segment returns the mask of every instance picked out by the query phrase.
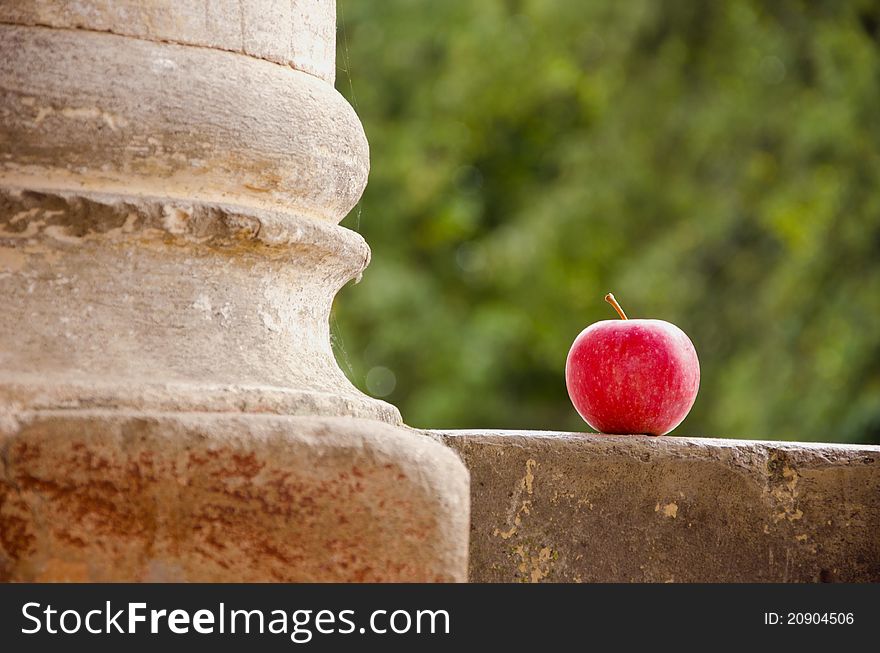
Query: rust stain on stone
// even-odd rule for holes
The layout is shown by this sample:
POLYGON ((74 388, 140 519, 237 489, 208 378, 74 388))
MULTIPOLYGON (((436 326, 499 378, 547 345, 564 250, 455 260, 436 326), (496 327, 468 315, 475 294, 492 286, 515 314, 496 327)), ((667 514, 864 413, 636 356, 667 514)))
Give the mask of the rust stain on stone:
POLYGON ((14 560, 22 559, 28 556, 35 550, 36 538, 31 529, 30 520, 16 514, 12 514, 12 511, 27 511, 21 501, 17 499, 15 490, 7 484, 0 482, 0 544, 6 555, 14 560))
POLYGON ((253 478, 265 467, 265 463, 258 461, 255 453, 243 454, 232 453, 230 457, 233 463, 233 470, 235 474, 248 478, 253 478))

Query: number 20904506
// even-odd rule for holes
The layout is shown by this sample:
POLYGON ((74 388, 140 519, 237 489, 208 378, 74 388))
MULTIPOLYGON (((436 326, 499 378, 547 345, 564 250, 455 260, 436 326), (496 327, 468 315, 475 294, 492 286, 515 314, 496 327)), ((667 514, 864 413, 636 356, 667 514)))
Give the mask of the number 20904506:
POLYGON ((854 613, 839 613, 795 612, 783 613, 767 612, 765 615, 765 624, 771 625, 780 624, 800 625, 819 624, 835 625, 836 624, 854 624, 854 613))

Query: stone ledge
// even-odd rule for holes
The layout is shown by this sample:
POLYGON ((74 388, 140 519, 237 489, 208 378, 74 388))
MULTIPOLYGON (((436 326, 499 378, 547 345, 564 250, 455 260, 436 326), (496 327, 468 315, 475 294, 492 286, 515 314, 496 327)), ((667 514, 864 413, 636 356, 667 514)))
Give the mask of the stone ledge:
POLYGON ((431 431, 459 452, 471 473, 472 516, 469 579, 478 582, 627 582, 741 582, 880 581, 880 447, 665 437, 626 436, 518 431, 431 431))

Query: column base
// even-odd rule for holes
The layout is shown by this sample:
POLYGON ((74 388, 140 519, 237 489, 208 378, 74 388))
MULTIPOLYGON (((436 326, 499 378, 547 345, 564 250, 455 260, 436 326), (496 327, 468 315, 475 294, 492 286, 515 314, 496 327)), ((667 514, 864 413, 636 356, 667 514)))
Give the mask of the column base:
POLYGON ((0 427, 0 581, 160 582, 463 581, 466 576, 469 519, 468 474, 456 454, 430 438, 402 428, 364 419, 252 415, 139 413, 115 411, 45 411, 8 418, 0 427))

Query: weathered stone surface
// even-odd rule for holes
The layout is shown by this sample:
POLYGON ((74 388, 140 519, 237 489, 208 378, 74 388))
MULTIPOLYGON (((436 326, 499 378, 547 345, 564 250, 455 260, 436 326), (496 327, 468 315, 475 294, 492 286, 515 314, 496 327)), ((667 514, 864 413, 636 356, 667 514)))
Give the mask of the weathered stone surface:
POLYGON ((262 60, 218 50, 154 42, 97 32, 0 25, 0 185, 46 190, 84 191, 234 205, 339 223, 361 197, 369 169, 369 148, 360 123, 352 108, 332 86, 308 74, 262 60))
POLYGON ((695 582, 880 581, 880 446, 866 446, 762 442, 711 439, 526 432, 450 431, 434 432, 461 454, 471 473, 472 514, 470 577, 472 581, 695 582))
POLYGON ((370 257, 362 237, 336 225, 361 197, 369 167, 368 145, 357 115, 332 86, 334 0, 142 1, 0 2, 0 398, 0 581, 452 581, 466 578, 469 475, 454 452, 400 424, 398 409, 359 393, 340 371, 330 347, 330 305, 341 286, 361 274, 370 257))
POLYGON ((213 48, 237 52, 284 64, 319 77, 332 85, 335 75, 335 2, 331 0, 73 0, 0 0, 0 23, 100 31, 155 41, 162 41, 213 48))
POLYGON ((431 439, 400 428, 352 418, 300 418, 252 415, 140 414, 111 411, 70 411, 22 415, 0 422, 0 580, 23 581, 461 581, 466 575, 468 512, 468 474, 455 454, 431 439))
POLYGON ((274 412, 279 414, 352 415, 400 423, 398 409, 358 392, 339 369, 331 349, 328 325, 332 299, 342 285, 362 272, 369 259, 369 249, 358 234, 323 221, 217 205, 77 193, 47 193, 0 188, 0 292, 7 308, 0 315, 0 412, 27 409, 78 408, 127 408, 151 410, 274 412))

